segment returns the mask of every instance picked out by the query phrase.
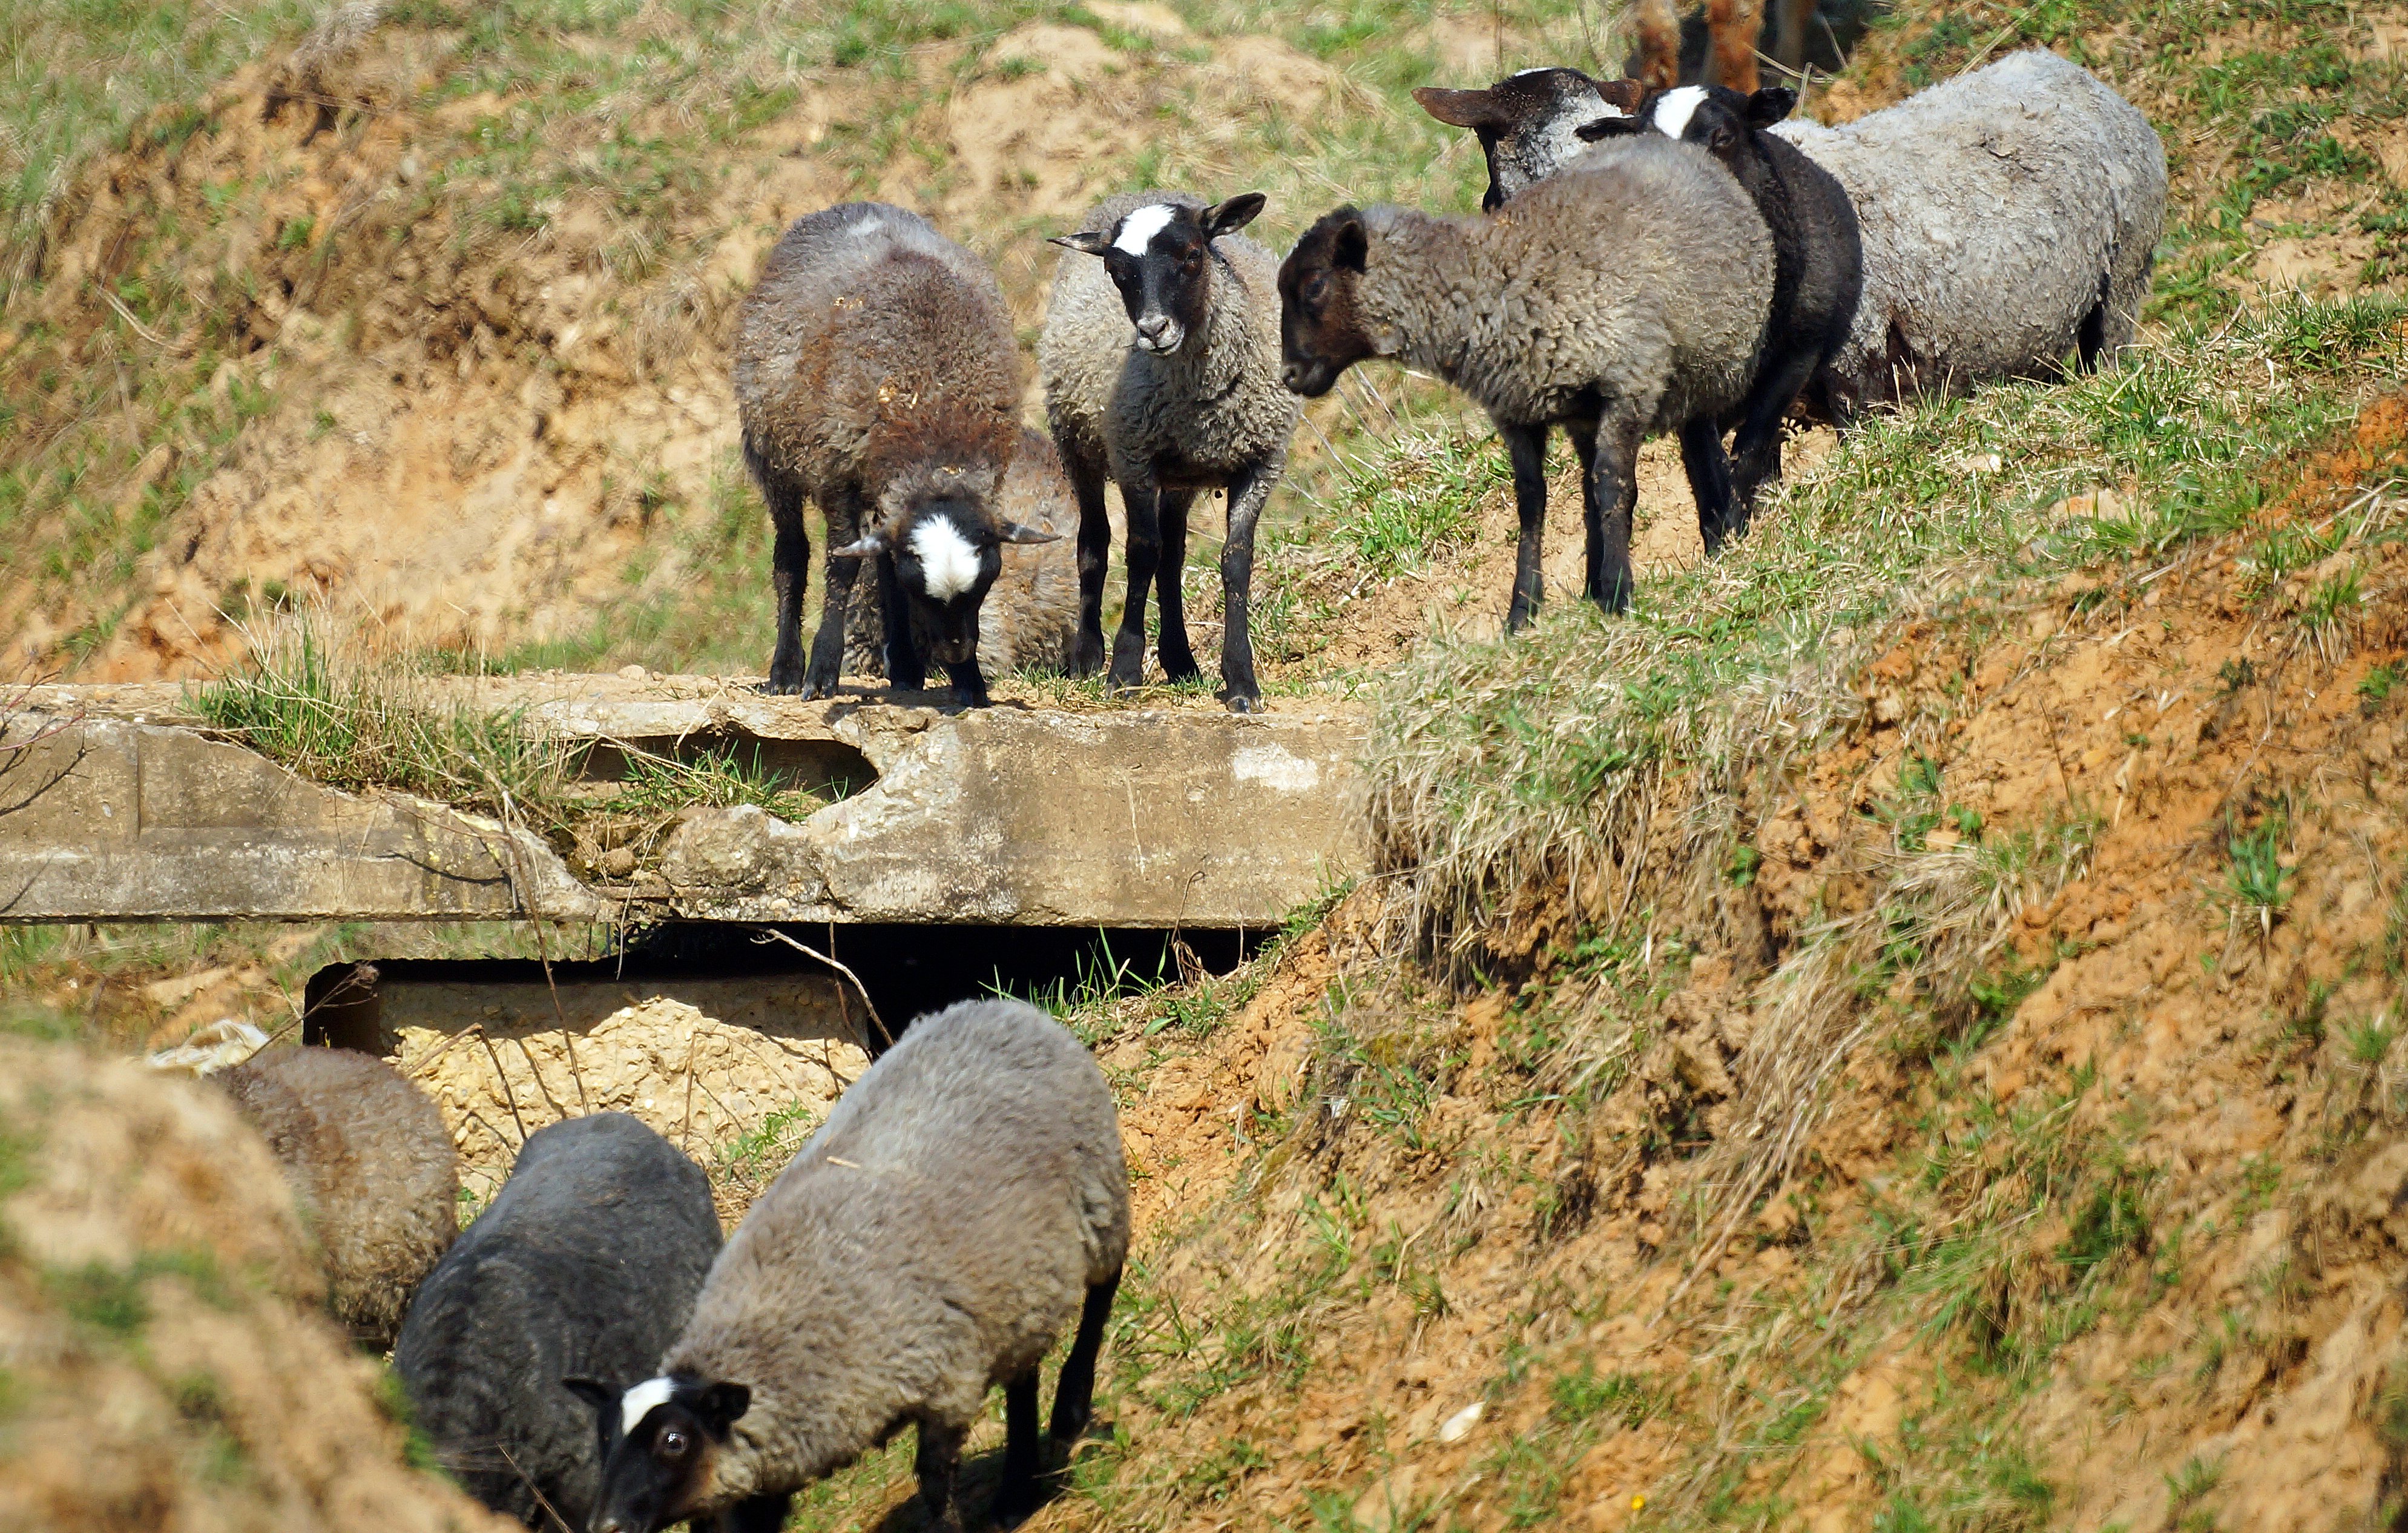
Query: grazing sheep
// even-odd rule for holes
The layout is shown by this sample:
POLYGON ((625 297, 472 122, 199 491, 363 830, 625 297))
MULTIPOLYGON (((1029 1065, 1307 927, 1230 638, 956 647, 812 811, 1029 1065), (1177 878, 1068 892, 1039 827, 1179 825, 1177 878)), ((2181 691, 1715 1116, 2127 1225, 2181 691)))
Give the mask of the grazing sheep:
POLYGON ((1114 196, 1094 208, 1077 232, 1053 241, 1094 260, 1065 258, 1058 266, 1038 351, 1049 420, 1080 506, 1081 624, 1072 669, 1089 675, 1105 661, 1099 613, 1111 541, 1102 492, 1107 469, 1121 491, 1126 515, 1128 594, 1111 655, 1109 682, 1125 688, 1142 681, 1146 587, 1156 583, 1161 609, 1158 657, 1172 681, 1200 674, 1186 636, 1182 585, 1189 509, 1198 490, 1224 489, 1227 497, 1227 535, 1220 560, 1225 606, 1221 695, 1233 712, 1260 708, 1248 623, 1254 532, 1262 509, 1282 473, 1299 403, 1280 387, 1273 256, 1237 233, 1257 214, 1266 199, 1252 193, 1209 206, 1187 193, 1151 191, 1114 196))
POLYGON ((916 1424, 918 1488, 935 1526, 960 1528, 954 1484, 963 1440, 993 1384, 1006 1386, 1008 1436, 998 1518, 1014 1518, 1036 1504, 1038 1365, 1074 1313, 1078 1335, 1057 1380, 1050 1429, 1057 1446, 1075 1440, 1090 1419, 1095 1363, 1129 1239, 1126 1178, 1111 1092, 1090 1054, 1062 1025, 1023 1002, 968 1001, 920 1019, 840 1100, 820 1131, 754 1205, 713 1268, 690 1325, 663 1358, 659 1376, 635 1385, 604 1424, 617 1434, 608 1460, 596 1533, 643 1533, 746 1499, 765 1508, 916 1424))
POLYGON ((1389 356, 1446 379, 1486 408, 1510 450, 1521 530, 1508 629, 1526 623, 1540 600, 1547 433, 1566 426, 1584 467, 1587 595, 1611 612, 1627 607, 1632 590, 1628 545, 1638 450, 1644 436, 1678 429, 1711 545, 1731 507, 1708 505, 1709 486, 1728 484, 1718 420, 1743 399, 1755 378, 1773 276, 1771 243, 1763 221, 1737 181, 1700 148, 1643 134, 1598 147, 1570 170, 1531 188, 1503 218, 1442 218, 1398 208, 1339 208, 1319 221, 1293 250, 1280 272, 1287 385, 1307 396, 1326 393, 1346 367, 1368 356, 1389 356))
MULTIPOLYGON (((1077 631, 1080 595, 1075 547, 1066 537, 1076 529, 1076 505, 1055 445, 1046 434, 1024 426, 997 503, 999 514, 1013 523, 1054 536, 1056 541, 1003 546, 1000 571, 980 611, 979 650, 982 672, 1067 670, 1077 631)), ((883 614, 877 592, 866 582, 855 587, 848 620, 845 668, 851 675, 886 676, 883 614)))
MULTIPOLYGON (((1781 475, 1781 422, 1800 393, 1846 340, 1861 291, 1862 255, 1856 220, 1848 196, 1836 179, 1766 128, 1784 118, 1797 102, 1794 91, 1769 87, 1747 96, 1722 87, 1683 86, 1656 96, 1641 118, 1612 119, 1581 127, 1577 136, 1591 140, 1649 129, 1704 147, 1727 167, 1752 197, 1771 236, 1776 267, 1763 353, 1756 381, 1741 408, 1730 457, 1736 514, 1726 534, 1743 532, 1763 482, 1781 475)), ((1707 552, 1715 552, 1718 539, 1708 537, 1707 552)))
POLYGON ((457 1180, 454 1144, 435 1103, 384 1061, 349 1050, 302 1047, 260 1055, 211 1076, 268 1143, 324 1254, 331 1308, 356 1339, 380 1349, 390 1346, 421 1282, 457 1236, 457 1180))
MULTIPOLYGON (((1870 406, 1924 394, 1957 394, 1996 379, 2057 377, 2070 350, 2085 369, 2108 363, 2130 341, 2163 225, 2166 176, 2162 145, 2141 113, 2083 68, 2044 50, 2027 50, 1836 129, 1790 120, 1769 129, 1831 173, 1847 192, 1860 225, 1863 287, 1848 337, 1816 380, 1816 394, 1841 422, 1870 406)), ((1489 128, 1499 148, 1490 155, 1493 195, 1507 200, 1579 157, 1561 154, 1562 140, 1603 115, 1595 102, 1490 92, 1489 128)))
POLYGON ((615 1407, 621 1385, 644 1375, 686 1321, 721 1239, 707 1178, 695 1163, 631 1115, 612 1112, 567 1119, 529 1136, 502 1190, 426 1281, 402 1328, 393 1359, 422 1426, 455 1479, 481 1502, 535 1528, 556 1515, 574 1530, 587 1527, 603 1460, 594 1411, 615 1407))
POLYGON ((873 559, 886 619, 889 678, 897 687, 920 688, 928 659, 946 666, 958 702, 980 707, 988 701, 977 654, 980 607, 1000 566, 998 544, 1043 539, 992 509, 1017 441, 1018 364, 1009 315, 992 272, 915 214, 881 204, 857 202, 798 218, 780 240, 740 311, 733 373, 746 460, 773 517, 777 636, 767 691, 824 697, 835 689, 844 648, 844 622, 860 559, 873 559), (827 523, 824 609, 806 670, 798 623, 808 577, 809 543, 802 518, 805 499, 819 505, 827 523))

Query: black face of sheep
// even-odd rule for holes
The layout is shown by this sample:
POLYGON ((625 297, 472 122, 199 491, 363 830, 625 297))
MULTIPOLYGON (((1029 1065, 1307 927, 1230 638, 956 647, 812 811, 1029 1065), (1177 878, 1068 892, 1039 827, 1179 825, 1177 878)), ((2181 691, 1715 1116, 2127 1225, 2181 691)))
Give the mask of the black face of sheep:
POLYGON ((1552 67, 1522 71, 1484 90, 1416 89, 1414 98, 1438 122, 1472 130, 1478 136, 1491 175, 1482 208, 1493 213, 1512 194, 1550 174, 1580 148, 1574 136, 1579 129, 1635 117, 1647 91, 1639 79, 1598 80, 1574 68, 1552 67))
POLYGON ((1154 355, 1170 356, 1210 317, 1211 301, 1209 267, 1211 240, 1245 227, 1267 202, 1264 193, 1247 193, 1202 208, 1169 203, 1152 204, 1127 213, 1111 231, 1094 231, 1055 237, 1051 242, 1104 259, 1106 270, 1120 292, 1136 331, 1136 348, 1154 355))
POLYGON ((1345 206, 1327 214, 1308 230, 1283 262, 1280 273, 1284 384, 1292 392, 1308 398, 1326 394, 1349 365, 1379 352, 1359 316, 1354 285, 1368 265, 1368 236, 1358 210, 1345 206))
POLYGON ((988 700, 976 655, 981 609, 1000 570, 1000 544, 1054 542, 1059 536, 991 516, 968 500, 939 499, 909 507, 899 518, 831 552, 831 558, 880 558, 888 597, 886 613, 888 680, 897 687, 915 691, 924 683, 924 665, 931 661, 947 667, 959 703, 982 707, 988 700))
POLYGON ((622 1392, 595 1380, 570 1378, 561 1382, 595 1409, 604 1469, 592 1526, 595 1533, 650 1533, 671 1525, 705 1497, 711 1484, 712 1464, 732 1426, 751 1406, 750 1391, 743 1385, 675 1375, 647 1381, 622 1392))
POLYGON ((1786 118, 1797 103, 1795 91, 1770 86, 1746 95, 1726 87, 1684 86, 1657 94, 1642 116, 1582 124, 1574 133, 1584 142, 1595 143, 1611 136, 1650 127, 1671 137, 1703 145, 1753 190, 1756 180, 1771 173, 1767 155, 1755 134, 1786 118))

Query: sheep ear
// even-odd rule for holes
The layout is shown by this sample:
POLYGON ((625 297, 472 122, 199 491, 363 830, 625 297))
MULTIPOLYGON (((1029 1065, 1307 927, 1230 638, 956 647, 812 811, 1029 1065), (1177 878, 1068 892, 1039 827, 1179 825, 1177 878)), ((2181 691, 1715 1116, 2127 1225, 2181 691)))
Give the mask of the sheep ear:
POLYGON ((1359 217, 1348 217, 1334 233, 1332 258, 1335 266, 1363 273, 1368 265, 1368 236, 1359 217))
POLYGON ((1036 544, 1059 540, 1061 534, 1043 531, 1004 519, 997 523, 996 536, 1000 542, 1017 544, 1036 544))
POLYGON ((1752 126, 1764 127, 1785 119, 1795 107, 1798 98, 1796 91, 1784 87, 1768 87, 1757 90, 1748 98, 1746 119, 1752 126))
POLYGON ((1495 128, 1502 125, 1503 115, 1486 90, 1453 90, 1423 86, 1412 91, 1413 97, 1432 118, 1448 125, 1470 129, 1495 128))
POLYGON ((1623 79, 1591 82, 1602 101, 1627 116, 1636 118, 1648 93, 1644 82, 1634 79, 1623 79))
POLYGON ((1093 255, 1099 255, 1110 246, 1110 231, 1082 231, 1066 236, 1049 236, 1049 242, 1074 251, 1093 255))
POLYGON ((1262 193, 1245 193, 1204 209, 1199 219, 1207 240, 1241 229, 1258 215, 1268 199, 1262 193))
POLYGON ((830 548, 828 558, 864 558, 891 552, 891 544, 883 530, 874 530, 842 548, 830 548))
POLYGON ((1595 144, 1611 137, 1634 135, 1641 131, 1641 122, 1634 117, 1607 117, 1579 125, 1574 130, 1575 136, 1584 142, 1595 144))
POLYGON ((721 1383, 706 1386, 694 1399, 692 1408, 714 1436, 724 1438, 734 1422, 741 1418, 748 1411, 751 1397, 749 1388, 739 1383, 721 1383))

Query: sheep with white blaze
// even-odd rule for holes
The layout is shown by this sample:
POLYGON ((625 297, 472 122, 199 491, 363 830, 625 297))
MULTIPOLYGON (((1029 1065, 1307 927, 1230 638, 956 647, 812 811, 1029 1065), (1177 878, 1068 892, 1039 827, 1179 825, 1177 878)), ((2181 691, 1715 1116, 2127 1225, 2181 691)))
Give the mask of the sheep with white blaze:
POLYGON ((505 1184, 422 1286, 400 1333, 393 1365, 439 1459, 471 1496, 532 1527, 587 1527, 601 1476, 604 1440, 595 1412, 616 1413, 624 1383, 642 1377, 684 1324, 721 1240, 708 1180, 695 1163, 633 1116, 608 1111, 557 1122, 528 1137, 505 1184))
MULTIPOLYGON (((1782 422, 1809 382, 1839 351, 1848 337, 1862 288, 1862 255, 1858 226, 1848 195, 1836 179, 1767 129, 1785 118, 1796 103, 1796 93, 1775 86, 1746 94, 1720 86, 1683 86, 1656 96, 1639 117, 1606 120, 1577 128, 1577 137, 1593 141, 1649 130, 1703 146, 1731 171, 1754 201, 1772 237, 1775 271, 1764 348, 1756 381, 1739 409, 1731 452, 1735 521, 1719 530, 1727 536, 1743 532, 1762 484, 1780 476, 1782 422)), ((1710 532, 1705 540, 1708 553, 1715 552, 1721 538, 1710 532)))
POLYGON ((1110 656, 1110 684, 1132 688, 1142 681, 1147 589, 1157 586, 1161 615, 1157 651, 1164 671, 1175 682, 1200 674, 1186 635, 1182 585, 1189 511, 1197 492, 1222 488, 1227 497, 1227 532, 1220 560, 1225 609, 1221 695, 1233 712, 1261 706, 1248 626, 1254 534, 1263 508, 1280 478, 1300 406, 1280 384, 1274 257, 1238 233, 1264 206, 1260 193, 1211 204, 1186 193, 1149 191, 1111 197, 1091 211, 1077 232, 1054 240, 1075 253, 1059 262, 1038 352, 1048 417, 1079 503, 1082 616, 1072 670, 1088 675, 1105 664, 1100 605, 1111 549, 1103 490, 1107 472, 1121 491, 1126 516, 1127 597, 1110 656))
POLYGON ((844 649, 844 621, 860 560, 872 559, 884 607, 888 679, 900 688, 920 688, 928 660, 946 666, 957 702, 981 707, 988 700, 977 652, 980 607, 1000 566, 999 544, 1044 538, 993 511, 1018 438, 1019 365, 1009 313, 991 270, 917 215, 887 205, 856 202, 798 218, 771 251, 759 281, 741 306, 733 370, 745 459, 773 518, 777 636, 767 690, 824 697, 836 688, 844 649), (828 534, 823 614, 806 667, 798 630, 810 552, 802 514, 807 499, 821 508, 828 534))
POLYGON ((419 1285, 457 1237, 457 1181, 454 1143, 435 1102, 385 1061, 351 1050, 300 1047, 264 1053, 210 1077, 265 1138, 322 1252, 329 1282, 328 1305, 356 1339, 382 1348, 391 1345, 419 1285))
POLYGON ((1089 1423, 1096 1362, 1129 1240, 1126 1174, 1111 1093, 1093 1057, 1059 1023, 1016 1000, 966 1002, 920 1019, 841 1098, 820 1130, 752 1207, 714 1266, 691 1322, 650 1379, 626 1391, 605 1474, 595 1533, 645 1533, 747 1500, 778 1501, 914 1426, 919 1494, 935 1527, 960 1528, 955 1483, 963 1442, 994 1384, 1006 1388, 1007 1442, 997 1519, 1012 1520, 1037 1504, 1039 1363, 1074 1315, 1078 1333, 1057 1380, 1050 1429, 1057 1447, 1074 1441, 1089 1423))
MULTIPOLYGON (((1328 392, 1345 368, 1369 356, 1389 357, 1435 374, 1469 394, 1496 423, 1512 460, 1520 533, 1508 629, 1529 621, 1540 600, 1549 430, 1562 425, 1570 435, 1583 469, 1587 595, 1609 611, 1621 611, 1633 591, 1628 551, 1641 441, 1650 434, 1679 431, 1685 458, 1717 470, 1727 489, 1719 420, 1740 404, 1754 381, 1774 275, 1770 240, 1762 217, 1732 176, 1700 148, 1649 134, 1619 139, 1588 153, 1578 167, 1534 186, 1503 217, 1442 217, 1393 208, 1340 208, 1312 225, 1283 264, 1280 282, 1288 386, 1310 397, 1328 392)), ((1728 519, 1727 495, 1719 507, 1706 497, 1716 473, 1693 474, 1702 525, 1728 519)))
MULTIPOLYGON (((1862 292, 1847 337, 1818 375, 1816 394, 1842 423, 1867 407, 1919 394, 1954 394, 1999 379, 2059 377, 2070 353, 2082 369, 2112 365, 2133 335, 2163 228, 2167 179, 2163 145, 2142 113, 2089 72, 2052 52, 2028 50, 1837 128, 1790 119, 1769 128, 1834 176, 1846 191, 1858 221, 1863 262, 1862 292)), ((1580 156, 1562 153, 1563 138, 1603 116, 1598 102, 1519 94, 1496 100, 1489 130, 1505 148, 1489 157, 1497 200, 1512 199, 1580 156)))

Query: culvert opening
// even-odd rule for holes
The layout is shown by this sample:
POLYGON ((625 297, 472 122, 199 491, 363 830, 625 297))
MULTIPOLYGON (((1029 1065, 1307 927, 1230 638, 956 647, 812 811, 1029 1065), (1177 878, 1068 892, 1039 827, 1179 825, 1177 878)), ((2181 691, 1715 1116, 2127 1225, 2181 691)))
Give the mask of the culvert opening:
POLYGON ((480 1203, 500 1185, 526 1136, 561 1118, 607 1110, 631 1112, 697 1158, 725 1196, 782 1161, 887 1042, 871 1013, 898 1038, 913 1018, 961 999, 1000 993, 1056 1005, 1232 969, 1275 933, 954 925, 763 925, 687 922, 648 929, 609 957, 550 963, 517 958, 366 960, 326 967, 308 983, 302 1041, 380 1053, 433 1096, 452 1130, 470 1196, 480 1203), (854 980, 768 934, 774 931, 838 961, 854 980))
POLYGON ((686 771, 728 772, 749 777, 778 791, 805 793, 831 801, 864 792, 877 782, 879 774, 865 753, 839 740, 766 738, 743 730, 729 729, 596 740, 583 750, 579 759, 578 774, 587 781, 623 783, 638 781, 649 766, 665 762, 686 771))

